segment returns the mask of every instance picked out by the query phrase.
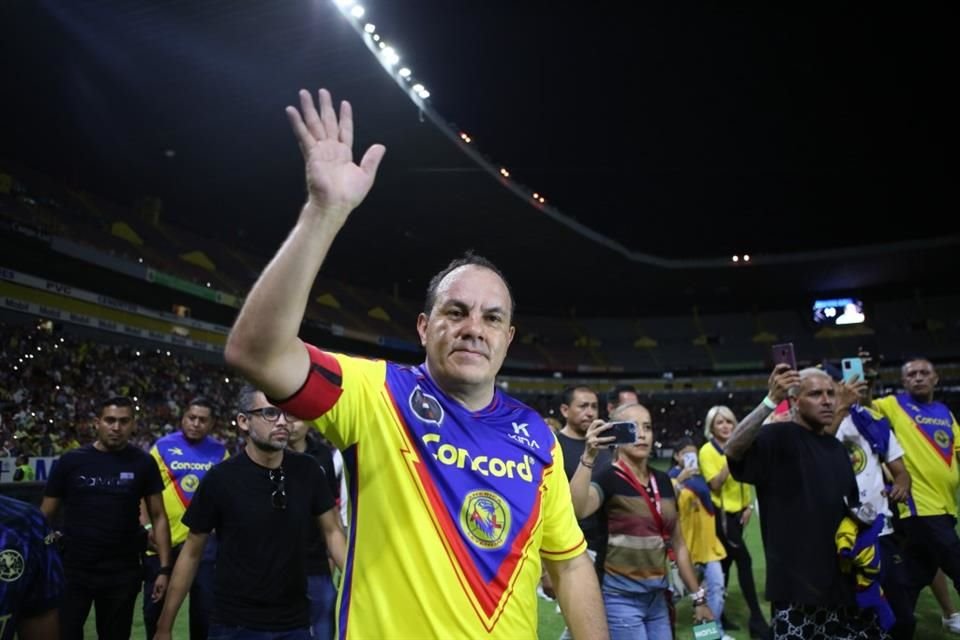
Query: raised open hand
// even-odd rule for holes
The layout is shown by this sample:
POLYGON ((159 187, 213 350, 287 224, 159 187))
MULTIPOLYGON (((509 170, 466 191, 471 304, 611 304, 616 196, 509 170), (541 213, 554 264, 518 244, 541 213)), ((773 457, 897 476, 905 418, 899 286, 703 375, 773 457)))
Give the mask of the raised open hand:
POLYGON ((341 102, 339 119, 334 110, 330 93, 325 88, 318 91, 320 107, 319 113, 311 95, 306 89, 299 92, 300 111, 290 105, 285 109, 304 158, 310 205, 319 213, 342 225, 351 211, 360 204, 373 185, 377 169, 386 151, 384 145, 374 144, 364 154, 359 164, 354 163, 352 150, 354 125, 351 105, 346 101, 341 102))

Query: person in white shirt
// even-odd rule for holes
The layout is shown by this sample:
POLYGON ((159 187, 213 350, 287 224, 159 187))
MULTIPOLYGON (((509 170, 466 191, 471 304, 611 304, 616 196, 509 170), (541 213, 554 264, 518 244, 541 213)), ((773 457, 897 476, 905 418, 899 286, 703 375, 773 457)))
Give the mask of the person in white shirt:
MULTIPOLYGON (((906 502, 910 497, 911 480, 903 460, 904 452, 887 419, 860 406, 869 402, 868 382, 857 380, 850 383, 837 383, 838 407, 833 425, 836 437, 843 443, 849 453, 858 486, 861 505, 884 517, 884 525, 879 538, 882 571, 881 586, 888 602, 896 617, 902 619, 910 614, 910 607, 905 597, 902 576, 894 557, 900 552, 895 538, 889 501, 906 502), (887 485, 884 466, 893 482, 887 485)), ((891 635, 898 639, 898 629, 895 625, 891 635)))

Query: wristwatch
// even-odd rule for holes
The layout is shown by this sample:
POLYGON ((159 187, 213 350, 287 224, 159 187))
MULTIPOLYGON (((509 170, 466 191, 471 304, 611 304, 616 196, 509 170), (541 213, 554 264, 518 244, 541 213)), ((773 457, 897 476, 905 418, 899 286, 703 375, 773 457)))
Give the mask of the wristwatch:
POLYGON ((161 566, 158 571, 158 575, 169 576, 172 574, 172 569, 174 569, 170 566, 161 566))

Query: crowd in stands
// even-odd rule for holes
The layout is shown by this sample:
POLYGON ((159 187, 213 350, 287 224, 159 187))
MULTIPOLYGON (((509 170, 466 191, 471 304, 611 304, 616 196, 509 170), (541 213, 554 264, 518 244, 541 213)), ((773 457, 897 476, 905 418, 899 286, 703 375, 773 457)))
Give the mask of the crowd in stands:
MULTIPOLYGON (((24 454, 30 456, 54 456, 92 441, 92 422, 97 401, 114 394, 134 398, 138 408, 138 430, 132 441, 146 451, 156 439, 175 430, 179 420, 178 412, 189 398, 199 395, 209 398, 221 412, 212 435, 234 452, 243 447, 228 418, 241 382, 223 366, 213 365, 164 348, 100 343, 79 339, 67 333, 51 332, 31 326, 0 325, 0 457, 24 454)), ((762 392, 689 394, 645 395, 640 400, 652 411, 659 444, 667 446, 686 435, 702 432, 702 420, 711 405, 722 402, 741 412, 755 405, 762 392)), ((553 394, 518 396, 543 415, 559 417, 559 398, 553 394)))
POLYGON ((214 365, 162 348, 100 343, 78 339, 68 334, 48 331, 31 326, 0 325, 0 456, 55 456, 93 441, 92 425, 97 405, 103 398, 115 395, 131 397, 137 403, 138 429, 131 442, 147 451, 155 440, 178 429, 180 408, 193 396, 209 397, 221 413, 216 422, 214 436, 235 452, 242 446, 230 424, 229 414, 241 382, 230 375, 225 366, 214 365))

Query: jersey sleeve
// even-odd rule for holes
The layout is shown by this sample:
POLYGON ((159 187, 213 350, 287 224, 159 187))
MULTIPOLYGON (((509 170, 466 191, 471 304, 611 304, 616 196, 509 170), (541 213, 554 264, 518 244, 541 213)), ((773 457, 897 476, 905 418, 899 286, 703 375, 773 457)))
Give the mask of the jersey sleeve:
POLYGON ((878 399, 874 399, 870 405, 869 410, 876 415, 887 418, 893 426, 897 423, 893 418, 895 411, 898 406, 895 395, 889 395, 878 399))
POLYGON ((311 363, 307 378, 299 390, 292 397, 274 403, 285 410, 309 422, 340 450, 344 449, 358 442, 364 426, 365 417, 369 417, 371 404, 383 401, 381 394, 385 393, 386 362, 381 360, 369 360, 338 354, 325 352, 306 343, 311 363))
POLYGON ((726 463, 723 457, 709 441, 701 447, 699 452, 698 461, 701 472, 705 479, 709 482, 721 472, 726 463))
POLYGON ((960 452, 960 425, 957 421, 955 416, 951 412, 950 414, 952 422, 952 426, 954 446, 954 452, 960 452))
POLYGON ((563 453, 559 444, 554 437, 552 453, 553 463, 544 471, 543 510, 543 537, 541 553, 545 559, 556 561, 568 560, 586 551, 586 541, 575 516, 569 486, 564 471, 563 453))
POLYGON ((28 562, 25 572, 29 581, 21 605, 20 616, 26 618, 34 617, 58 606, 64 587, 64 577, 60 557, 54 545, 47 536, 48 528, 45 518, 37 509, 31 509, 29 516, 30 529, 29 534, 30 548, 28 562))

